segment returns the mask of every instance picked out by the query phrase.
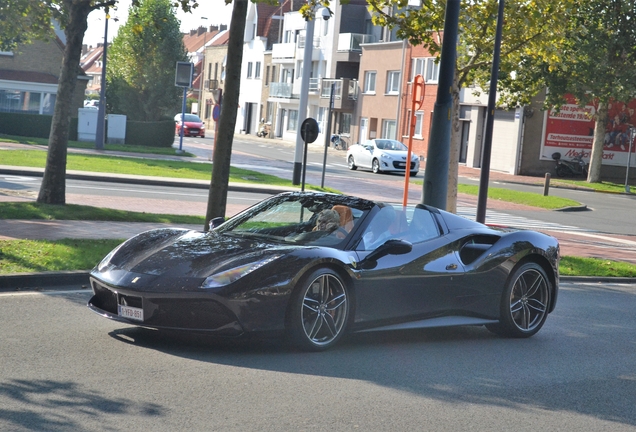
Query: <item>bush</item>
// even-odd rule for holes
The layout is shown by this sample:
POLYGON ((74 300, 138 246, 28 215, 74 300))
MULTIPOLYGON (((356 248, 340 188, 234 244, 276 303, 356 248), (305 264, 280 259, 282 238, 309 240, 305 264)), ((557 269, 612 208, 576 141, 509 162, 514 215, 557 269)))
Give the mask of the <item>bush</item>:
POLYGON ((127 120, 126 127, 126 136, 125 143, 131 145, 139 145, 153 147, 171 147, 174 141, 175 131, 175 124, 173 119, 154 122, 147 122, 127 120))
MULTIPOLYGON (((50 134, 52 119, 52 115, 47 115, 20 113, 0 113, 0 130, 3 134, 48 139, 50 134)), ((77 137, 78 117, 71 118, 68 140, 76 141, 77 137)))

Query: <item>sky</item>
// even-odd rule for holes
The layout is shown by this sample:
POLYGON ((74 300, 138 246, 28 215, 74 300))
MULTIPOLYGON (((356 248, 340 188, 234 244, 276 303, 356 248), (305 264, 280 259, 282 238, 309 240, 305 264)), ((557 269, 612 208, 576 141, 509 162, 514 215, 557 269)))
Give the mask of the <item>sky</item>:
MULTIPOLYGON (((180 30, 185 33, 197 28, 201 25, 208 27, 211 25, 226 24, 230 24, 232 5, 225 5, 224 0, 199 0, 199 6, 190 13, 185 13, 180 8, 177 12, 177 17, 181 22, 180 30), (206 16, 207 20, 201 18, 206 16)), ((88 18, 88 27, 83 42, 85 44, 93 47, 103 42, 104 36, 104 19, 105 14, 103 10, 92 11, 88 18)), ((131 3, 131 0, 119 0, 117 11, 111 9, 110 13, 111 17, 108 24, 108 40, 109 44, 117 34, 118 28, 126 22, 128 15, 128 9, 131 3), (118 17, 118 22, 113 19, 118 17)))

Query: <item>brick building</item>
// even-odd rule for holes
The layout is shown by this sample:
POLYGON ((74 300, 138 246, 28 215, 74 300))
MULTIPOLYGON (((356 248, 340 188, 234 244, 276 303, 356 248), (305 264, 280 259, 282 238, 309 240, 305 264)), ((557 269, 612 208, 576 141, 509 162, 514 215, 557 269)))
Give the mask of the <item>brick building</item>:
MULTIPOLYGON (((35 41, 31 44, 19 45, 15 51, 9 52, 0 52, 0 112, 11 112, 52 115, 57 93, 58 84, 64 51, 64 33, 58 28, 49 42, 35 41)), ((73 103, 73 107, 79 108, 83 106, 84 94, 87 83, 87 77, 82 73, 78 78, 73 103)), ((76 108, 72 112, 77 113, 76 108)))

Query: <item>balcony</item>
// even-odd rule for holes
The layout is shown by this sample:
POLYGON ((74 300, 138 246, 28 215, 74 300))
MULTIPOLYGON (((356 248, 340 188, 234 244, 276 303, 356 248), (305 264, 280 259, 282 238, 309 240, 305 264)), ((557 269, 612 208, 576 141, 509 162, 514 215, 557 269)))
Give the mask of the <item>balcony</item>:
POLYGON ((323 79, 321 85, 320 100, 319 105, 322 107, 328 107, 331 94, 332 83, 334 87, 334 109, 338 109, 346 111, 353 111, 358 95, 359 88, 358 85, 358 81, 353 79, 323 79))
POLYGON ((293 61, 296 53, 296 43, 279 43, 277 44, 273 44, 272 51, 272 62, 276 63, 280 63, 288 61, 293 61))
POLYGON ((361 52, 360 44, 365 43, 371 43, 375 42, 375 37, 372 35, 352 33, 343 33, 338 35, 338 42, 337 51, 352 51, 361 52))
POLYGON ((294 98, 292 91, 292 84, 290 83, 274 82, 270 82, 269 87, 269 97, 272 98, 286 99, 290 99, 294 98))
POLYGON ((310 78, 309 81, 309 92, 315 94, 317 94, 320 88, 320 79, 318 78, 310 78))

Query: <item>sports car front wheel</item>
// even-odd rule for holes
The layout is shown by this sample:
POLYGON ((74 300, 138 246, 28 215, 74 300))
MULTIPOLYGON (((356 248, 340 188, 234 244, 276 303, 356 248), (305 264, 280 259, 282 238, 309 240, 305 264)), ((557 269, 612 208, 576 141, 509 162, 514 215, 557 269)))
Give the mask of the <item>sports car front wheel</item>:
POLYGON ((343 335, 349 318, 350 304, 350 295, 346 285, 334 271, 327 269, 320 269, 314 272, 297 287, 292 297, 288 325, 288 330, 293 343, 303 350, 318 351, 324 350, 334 345, 343 335))
POLYGON ((501 316, 499 324, 490 325, 486 327, 495 333, 510 337, 525 338, 532 336, 539 331, 545 322, 548 312, 550 293, 550 283, 543 269, 537 263, 529 262, 518 268, 511 276, 504 292, 501 304, 501 316))

